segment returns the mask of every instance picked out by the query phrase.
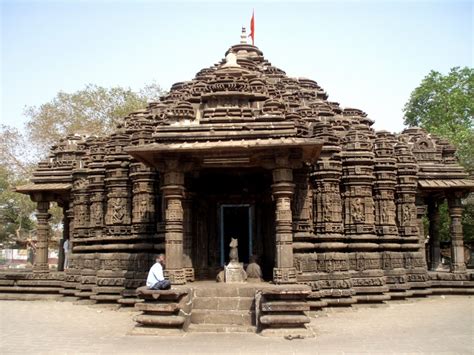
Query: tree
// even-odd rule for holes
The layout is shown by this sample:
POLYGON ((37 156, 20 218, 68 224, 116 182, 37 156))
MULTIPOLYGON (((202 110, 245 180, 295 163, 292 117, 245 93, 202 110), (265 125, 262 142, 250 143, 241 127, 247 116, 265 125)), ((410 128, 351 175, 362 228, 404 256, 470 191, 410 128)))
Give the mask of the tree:
MULTIPOLYGON (((404 107, 404 124, 411 126, 418 126, 447 139, 456 146, 459 160, 468 172, 474 174, 474 69, 466 67, 462 68, 454 67, 446 76, 436 71, 432 71, 424 78, 419 86, 412 92, 409 100, 404 107)), ((464 200, 463 224, 465 240, 474 240, 474 204, 472 197, 464 200)), ((448 208, 446 202, 440 206, 440 240, 449 240, 449 225, 450 221, 448 208)))
POLYGON ((23 179, 27 178, 32 172, 35 160, 31 153, 32 150, 27 138, 18 129, 4 125, 0 125, 0 166, 8 170, 8 173, 16 178, 23 179))
POLYGON ((128 88, 117 87, 107 88, 91 84, 87 85, 84 89, 71 93, 59 92, 51 101, 39 106, 26 107, 24 113, 29 119, 26 126, 28 137, 38 151, 38 156, 44 156, 55 142, 69 134, 85 134, 104 135, 112 132, 116 124, 124 117, 131 112, 146 107, 147 101, 156 101, 163 92, 159 85, 152 83, 135 92, 128 88))
POLYGON ((436 71, 432 71, 424 78, 419 86, 412 92, 409 100, 404 107, 404 124, 411 126, 418 126, 447 139, 457 147, 457 153, 461 163, 469 172, 474 172, 474 73, 474 69, 466 67, 462 68, 454 67, 446 76, 436 71))
POLYGON ((0 243, 24 240, 34 228, 35 223, 32 217, 35 209, 35 204, 30 200, 28 196, 19 194, 14 191, 14 186, 24 183, 24 181, 15 177, 9 171, 5 166, 0 165, 0 243))
MULTIPOLYGON (((25 114, 29 119, 26 125, 26 132, 22 133, 17 129, 4 125, 0 125, 0 242, 25 239, 35 227, 35 221, 33 213, 35 209, 35 203, 31 202, 28 196, 14 192, 16 186, 24 184, 30 177, 38 161, 46 156, 51 146, 64 136, 76 133, 85 134, 104 135, 112 132, 117 122, 131 112, 145 107, 148 101, 157 101, 164 91, 155 83, 150 83, 137 92, 121 87, 106 88, 90 84, 83 89, 73 93, 60 92, 49 102, 38 107, 32 106, 25 108, 25 114)), ((53 216, 50 225, 60 229, 61 214, 60 208, 54 204, 50 210, 53 216)))

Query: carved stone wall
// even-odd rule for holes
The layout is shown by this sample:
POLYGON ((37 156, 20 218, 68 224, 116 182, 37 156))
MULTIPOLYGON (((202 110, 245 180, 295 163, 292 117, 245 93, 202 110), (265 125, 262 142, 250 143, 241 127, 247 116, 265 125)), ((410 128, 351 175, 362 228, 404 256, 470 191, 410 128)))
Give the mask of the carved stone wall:
POLYGON ((374 191, 376 227, 376 232, 380 237, 393 235, 398 236, 398 231, 396 223, 396 207, 394 201, 395 188, 397 180, 397 170, 396 161, 393 148, 396 142, 395 137, 391 134, 383 132, 378 132, 375 144, 375 167, 374 165, 376 179, 374 183, 374 191))
POLYGON ((332 132, 329 125, 325 124, 320 124, 315 128, 315 132, 318 138, 324 139, 324 145, 319 159, 311 176, 312 185, 314 186, 314 210, 313 214, 314 220, 314 232, 319 240, 322 236, 326 240, 329 238, 336 240, 343 236, 343 226, 342 201, 340 188, 342 172, 342 165, 341 161, 339 140, 332 132))
POLYGON ((374 202, 372 191, 372 185, 375 179, 374 174, 374 154, 372 150, 373 145, 367 134, 357 129, 353 129, 346 135, 344 143, 342 155, 343 169, 343 175, 342 179, 343 185, 344 207, 344 223, 345 233, 354 236, 357 240, 357 236, 367 235, 371 236, 375 234, 375 225, 374 202))

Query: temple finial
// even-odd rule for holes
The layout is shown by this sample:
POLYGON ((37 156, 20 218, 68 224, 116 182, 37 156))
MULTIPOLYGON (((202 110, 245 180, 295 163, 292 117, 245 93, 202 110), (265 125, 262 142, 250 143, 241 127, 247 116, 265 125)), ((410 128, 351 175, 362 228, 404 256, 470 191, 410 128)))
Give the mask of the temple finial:
POLYGON ((247 40, 246 29, 245 27, 242 27, 242 30, 240 43, 243 44, 247 44, 247 40))

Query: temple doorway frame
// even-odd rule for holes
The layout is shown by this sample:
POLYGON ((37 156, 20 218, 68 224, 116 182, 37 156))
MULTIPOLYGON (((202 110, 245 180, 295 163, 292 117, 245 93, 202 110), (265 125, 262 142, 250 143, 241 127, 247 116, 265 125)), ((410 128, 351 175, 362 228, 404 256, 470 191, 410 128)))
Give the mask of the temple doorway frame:
POLYGON ((225 225, 224 208, 241 208, 246 207, 248 212, 247 216, 248 220, 248 251, 249 259, 252 254, 253 248, 253 229, 254 225, 253 221, 254 215, 254 209, 255 209, 253 204, 220 204, 219 209, 219 229, 220 251, 220 265, 223 266, 225 265, 225 241, 224 235, 225 225))

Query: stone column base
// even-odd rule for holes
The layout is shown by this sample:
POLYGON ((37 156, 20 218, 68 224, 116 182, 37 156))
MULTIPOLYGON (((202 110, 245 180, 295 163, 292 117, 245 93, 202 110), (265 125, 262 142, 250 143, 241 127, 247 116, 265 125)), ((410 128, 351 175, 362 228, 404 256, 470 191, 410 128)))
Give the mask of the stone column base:
POLYGON ((185 269, 167 269, 166 271, 165 269, 165 274, 168 278, 172 285, 178 285, 185 284, 186 282, 186 276, 185 269))
POLYGON ((33 272, 38 273, 48 273, 49 271, 49 267, 48 263, 42 263, 36 264, 35 262, 35 265, 33 267, 33 272))
POLYGON ((277 284, 288 284, 295 283, 297 282, 296 275, 296 269, 293 267, 289 268, 274 268, 273 271, 273 281, 277 284))

